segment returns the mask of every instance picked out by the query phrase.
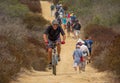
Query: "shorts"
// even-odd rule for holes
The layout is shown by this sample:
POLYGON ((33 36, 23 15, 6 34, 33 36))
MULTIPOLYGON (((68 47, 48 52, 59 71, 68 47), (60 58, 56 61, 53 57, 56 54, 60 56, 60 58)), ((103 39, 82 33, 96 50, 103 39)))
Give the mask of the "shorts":
POLYGON ((80 32, 80 30, 74 30, 74 34, 77 36, 79 36, 80 32))
POLYGON ((80 66, 80 62, 74 62, 73 67, 75 67, 80 66))
POLYGON ((56 39, 58 40, 52 41, 48 39, 49 44, 48 42, 48 48, 52 48, 53 46, 52 47, 53 43, 57 43, 61 44, 61 39, 60 38, 56 39))

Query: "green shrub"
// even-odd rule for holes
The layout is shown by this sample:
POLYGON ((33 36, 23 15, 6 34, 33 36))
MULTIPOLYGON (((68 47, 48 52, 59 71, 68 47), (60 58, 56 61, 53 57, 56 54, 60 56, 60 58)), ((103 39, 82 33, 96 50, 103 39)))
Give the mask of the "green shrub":
POLYGON ((1 13, 6 14, 12 17, 20 17, 25 15, 23 14, 25 14, 29 11, 27 7, 24 5, 20 4, 19 0, 0 0, 1 4, 0 2, 0 9, 1 13))

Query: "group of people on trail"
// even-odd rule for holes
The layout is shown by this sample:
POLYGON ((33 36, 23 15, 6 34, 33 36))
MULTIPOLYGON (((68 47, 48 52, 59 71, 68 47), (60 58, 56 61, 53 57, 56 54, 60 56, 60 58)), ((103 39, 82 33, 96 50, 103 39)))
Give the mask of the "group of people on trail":
POLYGON ((81 40, 79 35, 80 33, 81 25, 79 21, 76 17, 74 13, 72 12, 73 13, 68 13, 66 14, 61 4, 57 4, 53 9, 51 5, 51 9, 53 10, 56 9, 55 16, 55 20, 52 21, 51 25, 47 27, 47 28, 44 32, 43 36, 46 47, 47 45, 48 59, 48 66, 51 67, 52 65, 52 45, 55 41, 57 49, 58 62, 59 61, 61 60, 60 56, 61 48, 61 44, 65 44, 66 37, 65 32, 66 28, 67 30, 68 37, 70 37, 70 32, 72 32, 74 36, 75 39, 80 39, 77 42, 75 51, 74 51, 73 55, 74 63, 74 67, 76 71, 78 66, 80 67, 78 68, 84 71, 85 71, 85 68, 86 62, 88 58, 91 54, 92 46, 93 42, 90 38, 86 37, 86 38, 83 42, 82 38, 81 40), (60 35, 62 35, 62 39, 61 37, 60 35))
MULTIPOLYGON (((70 33, 71 33, 75 36, 72 38, 76 39, 80 37, 81 24, 79 20, 78 20, 76 16, 73 12, 68 12, 67 14, 62 5, 63 4, 56 4, 58 5, 54 6, 54 11, 56 9, 54 16, 55 16, 55 20, 56 18, 57 20, 59 24, 59 25, 63 27, 63 30, 67 30, 67 36, 70 37, 70 33)), ((51 9, 53 5, 52 3, 51 7, 51 9)), ((51 11, 53 11, 52 9, 51 11)))
POLYGON ((91 52, 92 48, 93 40, 90 39, 92 38, 87 36, 86 35, 85 40, 79 39, 76 44, 76 48, 74 52, 73 53, 74 65, 72 66, 76 69, 74 70, 77 71, 77 67, 79 67, 79 72, 84 71, 85 71, 86 64, 89 63, 90 63, 91 52))

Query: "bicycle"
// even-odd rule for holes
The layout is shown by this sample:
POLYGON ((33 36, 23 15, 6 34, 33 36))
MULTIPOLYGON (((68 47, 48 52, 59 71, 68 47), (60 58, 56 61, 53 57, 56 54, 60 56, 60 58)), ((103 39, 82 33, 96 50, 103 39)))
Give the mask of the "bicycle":
POLYGON ((56 67, 58 62, 58 58, 56 50, 56 45, 55 41, 52 45, 52 72, 55 76, 56 74, 56 67))

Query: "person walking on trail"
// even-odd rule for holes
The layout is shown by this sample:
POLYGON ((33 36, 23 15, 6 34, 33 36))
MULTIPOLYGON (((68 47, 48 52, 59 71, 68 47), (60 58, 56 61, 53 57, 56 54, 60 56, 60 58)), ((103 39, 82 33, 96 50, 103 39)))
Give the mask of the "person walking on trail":
POLYGON ((71 21, 70 12, 66 14, 68 22, 69 21, 71 21))
POLYGON ((66 29, 67 21, 67 19, 65 15, 62 19, 62 23, 64 30, 66 29))
POLYGON ((71 28, 71 24, 69 20, 67 23, 67 28, 66 26, 67 30, 67 37, 70 37, 71 28))
POLYGON ((60 17, 59 15, 57 19, 56 19, 58 22, 61 27, 62 22, 60 17))
POLYGON ((90 64, 90 61, 92 49, 93 39, 92 41, 91 37, 86 36, 84 41, 86 46, 87 46, 90 54, 89 61, 90 64))
POLYGON ((75 24, 73 24, 74 37, 76 39, 80 37, 81 23, 80 25, 79 20, 76 20, 75 24))
POLYGON ((55 18, 56 20, 59 16, 59 14, 58 10, 56 10, 55 14, 55 18))
POLYGON ((77 72, 77 68, 79 68, 79 73, 80 71, 80 66, 81 60, 80 62, 82 55, 83 57, 82 52, 80 49, 80 46, 78 45, 77 44, 76 48, 73 53, 73 58, 74 62, 73 66, 76 72, 77 72))
POLYGON ((56 10, 59 10, 60 8, 60 4, 57 4, 56 6, 56 10))
POLYGON ((74 12, 72 16, 70 16, 72 24, 73 23, 74 24, 76 20, 76 14, 75 16, 74 12))
POLYGON ((51 11, 51 16, 54 16, 54 11, 55 7, 53 3, 52 3, 50 7, 51 11))
POLYGON ((51 60, 52 62, 52 46, 53 42, 56 42, 57 46, 58 57, 58 61, 60 61, 60 55, 61 47, 61 43, 64 44, 65 44, 65 40, 66 38, 65 33, 61 27, 59 25, 57 20, 53 20, 52 23, 52 25, 50 26, 48 26, 43 35, 44 40, 46 45, 48 45, 48 60, 49 66, 50 68, 52 64, 51 60), (60 32, 61 33, 63 37, 62 38, 61 40, 60 36, 60 32))
POLYGON ((83 55, 83 59, 84 59, 81 63, 80 65, 83 72, 84 71, 85 71, 86 64, 88 59, 89 53, 89 51, 86 45, 84 45, 85 42, 81 39, 78 40, 76 45, 79 45, 80 47, 81 52, 82 50, 83 55))

